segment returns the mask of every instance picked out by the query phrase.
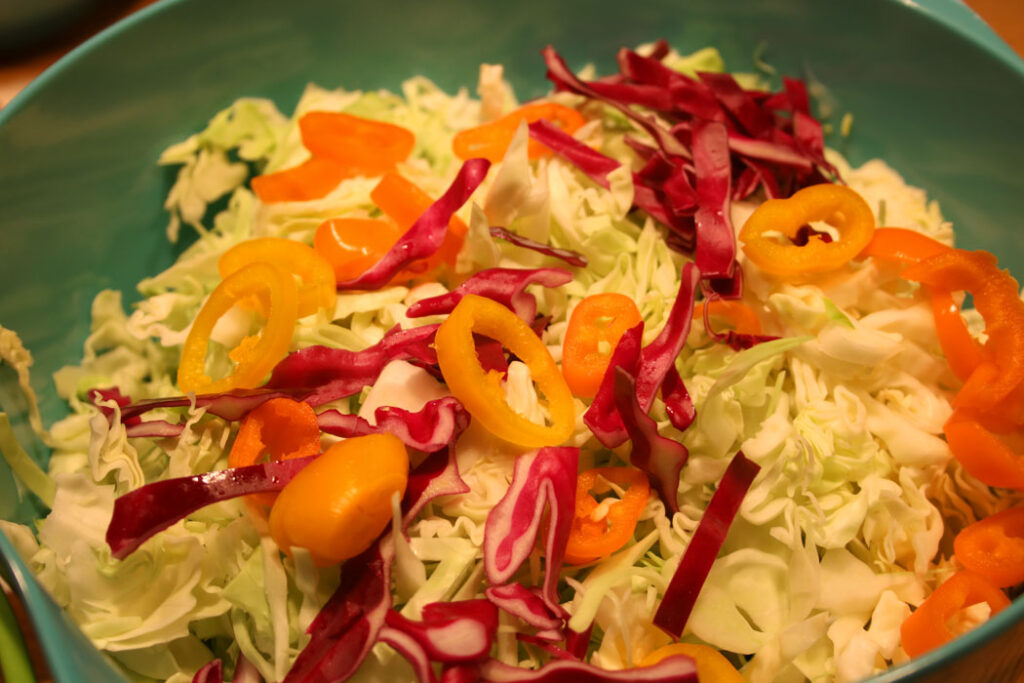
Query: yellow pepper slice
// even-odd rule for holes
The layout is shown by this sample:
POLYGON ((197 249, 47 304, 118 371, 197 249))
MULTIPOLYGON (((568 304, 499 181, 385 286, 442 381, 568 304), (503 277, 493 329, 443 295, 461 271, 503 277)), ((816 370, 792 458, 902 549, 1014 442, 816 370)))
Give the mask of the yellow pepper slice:
POLYGON ((770 199, 758 207, 745 223, 739 234, 745 255, 763 271, 788 279, 834 270, 846 264, 860 253, 871 240, 875 226, 874 216, 869 205, 859 194, 845 186, 833 184, 820 184, 807 187, 784 199, 770 199), (788 242, 797 236, 801 227, 813 221, 823 221, 836 228, 840 239, 829 242, 811 236, 803 247, 788 242), (779 233, 790 240, 779 240, 772 236, 772 232, 779 233))
POLYGON ((743 683, 743 678, 727 658, 717 650, 709 646, 698 644, 677 642, 660 648, 652 652, 643 659, 639 665, 643 667, 651 666, 670 656, 682 654, 691 657, 696 664, 698 680, 716 683, 743 683))
POLYGON ((405 445, 392 434, 381 433, 352 438, 335 443, 294 477, 279 494, 271 510, 269 523, 271 536, 282 550, 288 554, 293 546, 309 550, 317 566, 327 566, 355 556, 367 549, 383 531, 392 517, 391 496, 404 494, 408 481, 409 460, 405 445))
POLYGON ((287 353, 297 319, 297 288, 292 274, 270 263, 258 262, 246 266, 224 279, 212 293, 196 317, 183 347, 177 377, 178 388, 183 392, 214 393, 237 388, 253 388, 259 385, 274 366, 287 353), (268 303, 266 321, 260 334, 246 337, 228 355, 236 364, 234 373, 214 381, 205 372, 205 362, 211 336, 217 321, 235 305, 248 297, 264 297, 268 303))
MULTIPOLYGON (((294 240, 274 237, 265 237, 244 240, 223 253, 218 262, 218 269, 223 279, 254 262, 270 262, 299 277, 301 281, 298 290, 298 316, 303 317, 314 313, 321 308, 333 311, 336 299, 336 285, 334 271, 330 263, 310 246, 294 240)), ((253 302, 243 302, 243 307, 267 315, 266 301, 257 297, 253 302)))
POLYGON ((533 330, 506 307, 490 299, 470 294, 461 300, 436 333, 435 346, 441 371, 452 394, 461 401, 469 413, 493 434, 509 442, 531 448, 559 445, 574 433, 575 409, 570 390, 548 350, 533 330), (479 361, 473 339, 474 332, 501 343, 529 368, 532 378, 548 403, 550 425, 534 423, 513 410, 506 401, 500 383, 500 372, 486 373, 479 361))

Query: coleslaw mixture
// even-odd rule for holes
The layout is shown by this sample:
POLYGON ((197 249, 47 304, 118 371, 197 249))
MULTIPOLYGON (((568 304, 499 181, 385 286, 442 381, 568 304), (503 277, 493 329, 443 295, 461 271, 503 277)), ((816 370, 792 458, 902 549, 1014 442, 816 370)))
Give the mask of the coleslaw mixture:
MULTIPOLYGON (((942 433, 959 383, 941 353, 929 300, 891 262, 870 258, 853 259, 823 274, 787 281, 755 265, 741 248, 734 251, 742 273, 741 300, 761 329, 725 335, 728 319, 686 314, 681 353, 671 358, 696 411, 688 427, 670 413, 680 404, 659 394, 638 406, 653 419, 658 435, 686 446, 675 499, 666 505, 675 481, 655 472, 628 543, 594 559, 552 566, 560 497, 571 496, 576 480, 559 489, 553 474, 545 520, 543 490, 529 515, 534 533, 504 579, 513 588, 498 596, 488 558, 489 531, 522 480, 515 469, 538 451, 496 437, 467 403, 450 443, 463 492, 424 498, 415 517, 392 498, 382 542, 388 605, 413 624, 430 622, 433 604, 491 600, 501 608, 482 655, 432 654, 392 617, 366 645, 355 680, 434 680, 430 662, 445 662, 443 680, 531 680, 493 663, 551 672, 581 658, 597 669, 628 670, 627 678, 572 678, 583 680, 669 680, 641 677, 642 664, 674 638, 654 624, 656 613, 737 451, 753 464, 753 476, 689 614, 681 640, 712 646, 748 681, 856 681, 907 659, 900 635, 905 618, 958 568, 951 542, 957 530, 1019 502, 1020 495, 980 483, 954 458, 942 433)), ((57 389, 72 411, 44 434, 53 451, 47 477, 25 481, 52 509, 34 528, 0 522, 40 580, 87 636, 133 680, 188 681, 212 675, 211 659, 269 680, 332 680, 326 668, 304 678, 290 669, 324 624, 318 613, 353 580, 357 559, 322 566, 301 546, 285 554, 243 496, 228 498, 190 512, 119 559, 107 541, 116 498, 155 482, 225 470, 245 409, 231 419, 217 400, 155 404, 140 423, 155 431, 139 437, 139 401, 180 396, 178 368, 194 320, 224 277, 217 263, 226 250, 253 238, 278 237, 312 245, 318 227, 328 219, 382 217, 372 195, 381 175, 345 177, 316 198, 264 202, 250 181, 309 161, 298 122, 308 112, 338 112, 397 125, 414 133, 414 148, 396 171, 432 198, 444 196, 465 167, 451 146, 457 132, 499 119, 519 106, 499 67, 483 66, 477 93, 446 94, 423 76, 405 81, 400 92, 307 89, 290 117, 264 99, 242 98, 214 117, 205 129, 163 152, 159 163, 179 169, 166 203, 171 241, 190 229, 199 235, 171 268, 139 283, 140 300, 126 311, 119 291, 101 291, 92 304, 92 327, 81 362, 55 374, 57 389)), ((610 101, 561 88, 545 100, 578 111, 586 121, 572 137, 614 164, 599 172, 567 153, 528 158, 531 127, 523 124, 456 214, 468 229, 456 259, 435 271, 339 291, 331 307, 297 318, 286 345, 291 355, 319 346, 356 352, 388 343, 397 332, 446 322, 452 308, 413 318, 408 313, 490 268, 568 272, 558 284, 530 279, 505 305, 524 305, 551 359, 561 365, 570 316, 586 297, 612 292, 632 298, 643 322, 638 344, 648 348, 678 316, 677 296, 688 287, 709 303, 724 280, 692 280, 693 240, 639 196, 651 188, 637 181, 660 142, 610 101)), ((867 202, 877 225, 905 227, 950 246, 954 234, 936 204, 878 159, 853 168, 836 152, 824 149, 816 172, 830 170, 867 202)), ((392 359, 356 392, 314 404, 320 414, 362 417, 370 427, 398 408, 411 414, 452 395, 437 368, 410 354, 392 359)), ((644 423, 626 420, 630 438, 609 449, 583 417, 594 399, 574 396, 571 435, 547 446, 570 447, 579 470, 629 466, 644 423)), ((552 397, 535 386, 535 370, 517 355, 505 356, 499 386, 515 413, 539 424, 551 417, 552 397)), ((258 313, 237 305, 214 326, 204 371, 211 377, 230 376, 239 357, 227 354, 261 325, 258 313)), ((724 74, 724 64, 712 48, 688 56, 650 45, 640 50, 681 75, 724 74)), ((739 230, 766 196, 753 172, 751 193, 728 203, 728 224, 739 230)), ((744 91, 770 93, 767 74, 733 74, 744 91)), ((959 612, 960 631, 989 617, 985 602, 959 612)), ((26 371, 31 360, 9 336, 3 358, 26 371)), ((604 513, 629 490, 614 481, 604 486, 604 513)), ((985 323, 976 311, 963 312, 974 336, 984 339, 985 323)), ((812 222, 812 240, 841 239, 831 227, 812 222)), ((310 382, 287 385, 270 383, 292 398, 310 382)), ((507 534, 516 536, 526 522, 514 513, 507 534)), ((340 439, 324 430, 320 438, 324 450, 340 439)), ((697 265, 710 258, 697 235, 697 265)), ((654 437, 651 473, 664 445, 654 437)), ((354 611, 371 625, 375 607, 354 611)))

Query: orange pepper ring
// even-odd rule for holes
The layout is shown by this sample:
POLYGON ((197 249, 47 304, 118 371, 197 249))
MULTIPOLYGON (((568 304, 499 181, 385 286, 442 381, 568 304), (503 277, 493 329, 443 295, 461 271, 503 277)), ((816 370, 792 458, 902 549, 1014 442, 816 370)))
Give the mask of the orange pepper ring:
POLYGON ((275 265, 258 261, 243 268, 222 281, 213 291, 195 319, 182 349, 177 378, 179 389, 184 392, 214 393, 235 388, 254 388, 287 352, 297 318, 297 289, 293 276, 275 265), (211 335, 218 320, 244 297, 266 295, 269 302, 269 313, 258 341, 250 346, 245 343, 253 337, 248 337, 231 353, 237 364, 233 373, 215 381, 205 374, 205 361, 211 335))
POLYGON ((609 555, 625 545, 631 536, 649 497, 650 485, 646 474, 637 469, 628 467, 603 467, 584 471, 578 475, 577 482, 575 516, 573 526, 565 549, 565 561, 574 564, 584 564, 609 555), (599 476, 610 483, 620 485, 629 484, 621 499, 610 505, 604 518, 599 521, 591 520, 591 514, 600 505, 590 493, 594 490, 599 476))
POLYGON ((760 205, 748 219, 739 233, 745 255, 765 272, 781 275, 795 275, 826 272, 844 265, 855 257, 870 243, 875 225, 874 217, 870 207, 860 195, 844 186, 825 183, 804 188, 785 199, 771 199, 760 205), (800 227, 814 221, 825 221, 838 230, 841 239, 828 243, 812 238, 803 247, 792 244, 782 244, 764 233, 777 231, 790 238, 796 237, 800 227))
POLYGON ((529 326, 502 304, 480 296, 471 294, 464 297, 436 332, 435 343, 440 369, 451 392, 481 424, 495 435, 511 443, 532 448, 562 444, 573 433, 575 426, 575 408, 572 396, 562 375, 545 345, 529 326), (531 421, 514 411, 506 401, 496 373, 488 375, 479 362, 473 339, 474 332, 500 342, 526 364, 536 385, 547 400, 551 425, 542 425, 531 421))

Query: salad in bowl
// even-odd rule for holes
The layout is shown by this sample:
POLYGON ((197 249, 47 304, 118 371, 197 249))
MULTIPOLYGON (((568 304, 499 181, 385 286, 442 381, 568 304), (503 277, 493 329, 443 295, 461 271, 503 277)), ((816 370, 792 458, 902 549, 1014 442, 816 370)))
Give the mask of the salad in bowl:
MULTIPOLYGON (((72 413, 46 429, 35 410, 32 425, 53 453, 46 472, 35 466, 0 419, 0 447, 21 483, 50 509, 34 528, 5 521, 0 526, 59 605, 130 680, 235 681, 857 681, 938 647, 1005 608, 1024 575, 1017 449, 1024 381, 1024 307, 1017 284, 987 252, 959 250, 938 205, 880 160, 854 167, 825 144, 825 128, 845 136, 850 119, 822 123, 814 114, 816 84, 769 73, 729 73, 714 48, 683 56, 662 41, 617 53, 617 73, 573 72, 552 46, 542 52, 552 94, 521 104, 497 65, 481 65, 476 93, 447 94, 424 77, 412 77, 397 93, 308 87, 290 117, 266 99, 241 98, 159 158, 177 174, 165 203, 170 241, 192 240, 173 266, 138 283, 141 300, 126 311, 116 290, 97 295, 82 360, 54 377, 72 413)), ((31 405, 30 355, 13 332, 2 329, 2 360, 16 369, 31 405)))

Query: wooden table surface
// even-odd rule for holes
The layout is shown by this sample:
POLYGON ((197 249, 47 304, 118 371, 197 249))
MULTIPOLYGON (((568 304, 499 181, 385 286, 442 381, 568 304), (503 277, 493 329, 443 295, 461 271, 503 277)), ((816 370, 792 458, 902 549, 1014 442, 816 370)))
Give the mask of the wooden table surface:
MULTIPOLYGON (((8 102, 33 79, 69 50, 113 22, 147 5, 152 4, 156 0, 121 0, 102 3, 98 10, 45 45, 27 52, 4 55, 0 54, 0 107, 8 102)), ((1024 56, 1024 0, 965 0, 1018 54, 1024 56)))

